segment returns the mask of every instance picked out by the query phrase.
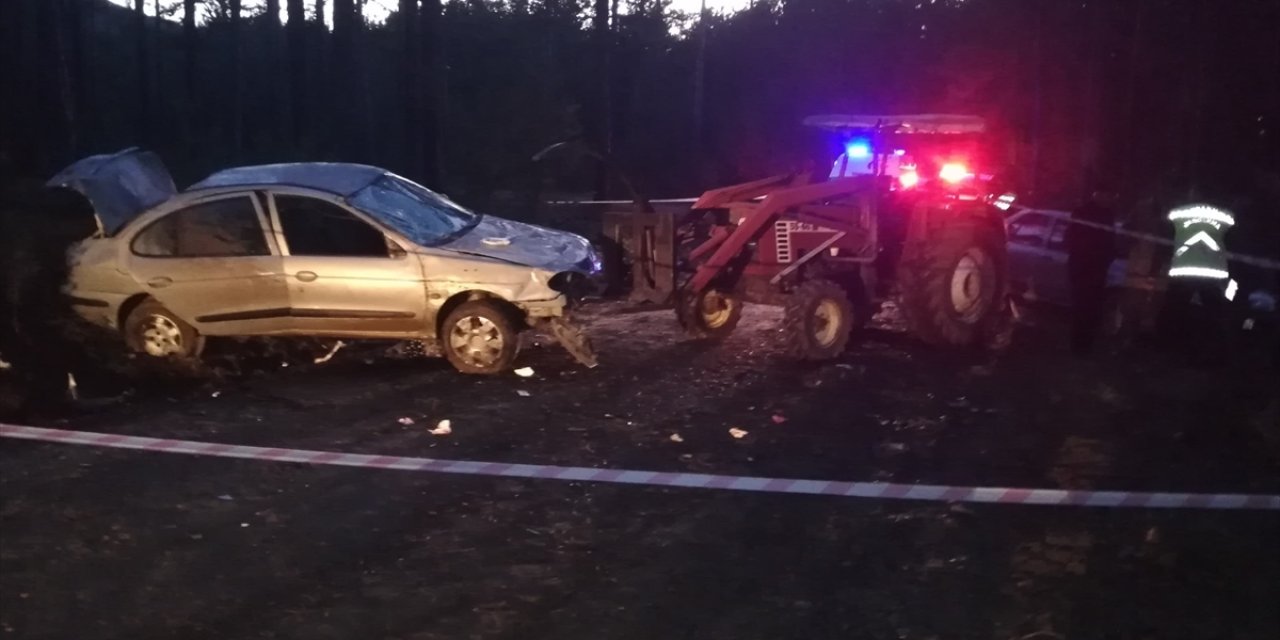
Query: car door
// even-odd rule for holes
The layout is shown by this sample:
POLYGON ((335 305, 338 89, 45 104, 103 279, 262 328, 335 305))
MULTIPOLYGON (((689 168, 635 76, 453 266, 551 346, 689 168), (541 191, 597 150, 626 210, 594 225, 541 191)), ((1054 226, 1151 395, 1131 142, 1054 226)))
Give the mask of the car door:
POLYGON ((1014 291, 1031 299, 1041 299, 1046 295, 1045 286, 1046 271, 1051 270, 1051 264, 1045 244, 1053 226, 1053 218, 1046 214, 1035 211, 1025 211, 1010 219, 1008 225, 1008 250, 1010 279, 1014 291))
POLYGON ((299 333, 327 335, 374 336, 416 335, 426 332, 426 292, 421 263, 415 256, 408 254, 382 231, 341 203, 336 197, 300 192, 279 191, 271 194, 272 223, 283 252, 283 272, 287 281, 293 329, 299 333))
POLYGON ((280 258, 268 231, 266 212, 250 193, 230 193, 204 198, 157 217, 131 236, 125 246, 125 263, 129 274, 162 304, 206 335, 238 335, 275 333, 283 328, 287 316, 288 298, 284 280, 280 275, 280 258))
POLYGON ((1045 299, 1056 304, 1070 305, 1068 263, 1068 253, 1066 243, 1066 232, 1071 223, 1068 218, 1060 218, 1055 220, 1046 242, 1046 250, 1042 268, 1038 272, 1040 281, 1043 285, 1045 299))

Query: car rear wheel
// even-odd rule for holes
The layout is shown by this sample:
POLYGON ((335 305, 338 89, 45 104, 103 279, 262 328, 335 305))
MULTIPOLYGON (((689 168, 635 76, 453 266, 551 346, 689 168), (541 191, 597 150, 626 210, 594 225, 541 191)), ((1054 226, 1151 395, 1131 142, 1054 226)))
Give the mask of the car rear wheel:
POLYGON ((199 356, 204 346, 204 338, 190 325, 174 314, 153 298, 144 301, 129 312, 124 325, 124 335, 127 346, 133 351, 155 357, 195 358, 199 356))
POLYGON ((470 374, 497 374, 510 368, 519 351, 519 335, 509 312, 493 301, 485 300, 474 300, 462 304, 448 314, 441 327, 441 343, 445 356, 458 371, 470 374))

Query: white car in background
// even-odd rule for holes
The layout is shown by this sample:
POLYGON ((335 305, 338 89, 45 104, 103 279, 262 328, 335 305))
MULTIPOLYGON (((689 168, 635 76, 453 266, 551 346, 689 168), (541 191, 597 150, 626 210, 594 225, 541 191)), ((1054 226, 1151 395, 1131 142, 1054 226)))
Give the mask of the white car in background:
MULTIPOLYGON (((1041 209, 1022 209, 1009 216, 1006 220, 1010 288, 1013 293, 1027 300, 1070 306, 1070 293, 1067 268, 1066 228, 1071 224, 1069 211, 1041 209)), ((1117 288, 1124 285, 1127 261, 1118 257, 1110 265, 1107 281, 1108 288, 1117 288)))

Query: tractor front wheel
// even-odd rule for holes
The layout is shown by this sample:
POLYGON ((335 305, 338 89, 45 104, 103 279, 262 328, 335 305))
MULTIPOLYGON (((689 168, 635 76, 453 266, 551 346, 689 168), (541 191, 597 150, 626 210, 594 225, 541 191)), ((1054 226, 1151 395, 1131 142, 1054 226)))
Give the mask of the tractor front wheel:
POLYGON ((681 326, 690 337, 697 339, 720 340, 731 334, 741 318, 743 303, 737 295, 714 288, 707 288, 697 294, 680 293, 677 302, 677 318, 681 326))
POLYGON ((796 357, 807 360, 826 360, 839 356, 847 347, 852 331, 862 323, 857 316, 857 311, 846 289, 837 283, 829 280, 818 279, 804 282, 790 295, 785 303, 783 333, 787 342, 789 352, 796 357))
POLYGON ((944 226, 909 245, 900 272, 901 307, 914 334, 931 345, 968 346, 980 343, 989 335, 1005 308, 1006 280, 1004 238, 993 225, 974 222, 944 226))

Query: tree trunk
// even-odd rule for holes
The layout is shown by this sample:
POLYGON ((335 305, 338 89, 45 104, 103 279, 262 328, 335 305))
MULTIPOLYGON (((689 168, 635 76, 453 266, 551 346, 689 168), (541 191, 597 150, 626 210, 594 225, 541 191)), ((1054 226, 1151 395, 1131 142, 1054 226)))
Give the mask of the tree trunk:
POLYGON ((296 148, 301 146, 306 124, 305 101, 306 91, 306 21, 304 0, 287 0, 287 18, 286 33, 288 53, 287 83, 288 87, 289 121, 290 140, 296 148))
POLYGON ((403 122, 402 137, 403 142, 402 156, 406 172, 416 179, 422 179, 421 173, 422 151, 418 124, 423 92, 420 80, 419 68, 422 62, 417 11, 417 0, 399 0, 399 16, 401 35, 400 69, 401 77, 401 93, 403 122))
POLYGON ((93 8, 77 0, 69 0, 67 10, 67 34, 70 56, 68 71, 71 95, 71 120, 75 122, 74 138, 71 145, 71 149, 74 155, 78 155, 85 144, 84 133, 90 129, 88 103, 88 92, 86 83, 85 50, 86 31, 84 27, 84 12, 93 8))
POLYGON ((182 35, 183 63, 183 80, 187 107, 184 120, 189 122, 195 119, 195 106, 198 102, 196 98, 196 84, 197 34, 195 18, 196 8, 196 0, 183 0, 182 35))
POLYGON ((232 62, 233 92, 231 110, 231 124, 233 151, 238 159, 243 149, 244 136, 243 125, 243 89, 242 46, 240 34, 241 10, 242 0, 229 0, 230 18, 230 43, 232 62))
POLYGON ((338 149, 340 154, 349 158, 358 145, 359 136, 356 131, 359 127, 358 111, 355 105, 359 99, 356 95, 354 48, 355 14, 354 0, 334 0, 333 5, 332 66, 334 72, 334 87, 331 129, 338 132, 338 149))
POLYGON ((75 77, 72 58, 72 45, 69 35, 74 33, 73 25, 75 21, 73 13, 78 12, 77 3, 64 0, 54 0, 48 3, 52 12, 51 29, 53 51, 51 51, 56 70, 57 102, 59 117, 57 124, 61 138, 65 146, 63 148, 68 155, 74 155, 79 146, 78 132, 79 124, 77 117, 75 91, 75 77))
POLYGON ((288 100, 288 93, 285 80, 286 68, 282 30, 279 14, 280 10, 280 0, 266 0, 264 26, 267 51, 269 57, 266 70, 267 92, 271 99, 266 111, 269 118, 268 126, 272 139, 272 148, 277 149, 286 145, 291 138, 289 134, 288 111, 286 107, 288 100))
POLYGON ((136 66, 136 113, 135 134, 138 140, 144 144, 150 143, 151 138, 150 132, 151 118, 150 112, 151 106, 150 89, 148 41, 146 31, 145 0, 135 0, 134 27, 136 66))
MULTIPOLYGON (((612 38, 609 30, 610 16, 610 0, 594 0, 594 10, 592 22, 592 37, 594 42, 596 74, 591 92, 594 98, 590 107, 588 133, 591 139, 590 144, 607 156, 612 152, 610 70, 612 46, 612 38)), ((609 177, 607 165, 603 162, 597 162, 595 180, 595 197, 600 200, 608 196, 609 177)))
POLYGON ((425 94, 421 105, 418 127, 420 138, 422 158, 422 170, 420 175, 423 185, 434 188, 440 188, 442 168, 440 159, 439 120, 443 100, 442 93, 445 86, 445 79, 440 62, 440 36, 439 25, 441 13, 441 0, 422 0, 419 16, 421 52, 422 58, 420 84, 425 94))

